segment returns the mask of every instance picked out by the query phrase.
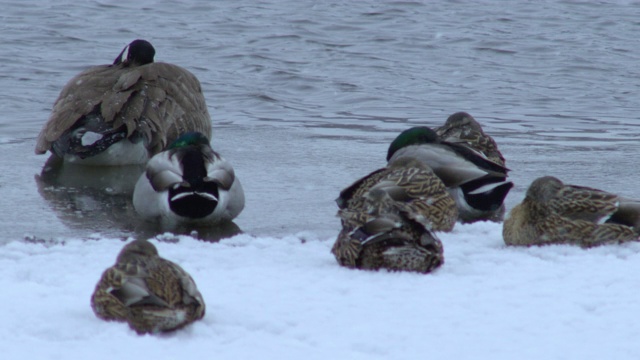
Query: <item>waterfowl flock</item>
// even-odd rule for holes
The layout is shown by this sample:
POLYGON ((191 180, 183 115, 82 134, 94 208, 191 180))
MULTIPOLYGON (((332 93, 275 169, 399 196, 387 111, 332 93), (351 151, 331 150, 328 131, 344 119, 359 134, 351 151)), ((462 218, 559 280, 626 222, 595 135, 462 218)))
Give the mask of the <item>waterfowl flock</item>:
MULTIPOLYGON (((390 143, 386 157, 386 166, 373 171, 342 190, 336 200, 341 227, 331 251, 339 265, 354 269, 400 271, 430 273, 444 265, 445 246, 436 234, 452 231, 457 223, 491 221, 503 224, 503 239, 507 246, 570 244, 586 247, 640 240, 640 201, 624 198, 598 189, 566 184, 553 176, 542 176, 531 183, 523 200, 506 215, 504 200, 514 185, 509 179, 509 170, 495 140, 484 132, 479 122, 466 112, 458 112, 451 115, 441 127, 416 126, 403 131, 390 143)), ((135 40, 126 46, 112 64, 91 67, 71 79, 63 88, 37 140, 35 151, 39 155, 48 152, 65 163, 96 166, 146 165, 133 190, 132 202, 141 219, 148 222, 216 227, 237 217, 244 208, 244 190, 231 164, 211 147, 212 125, 200 84, 196 76, 180 66, 154 61, 155 49, 147 40, 135 40)), ((104 271, 91 298, 91 308, 100 319, 126 322, 139 334, 174 331, 205 316, 205 303, 192 277, 177 264, 160 257, 155 246, 144 238, 127 243, 117 257, 116 263, 104 271)))

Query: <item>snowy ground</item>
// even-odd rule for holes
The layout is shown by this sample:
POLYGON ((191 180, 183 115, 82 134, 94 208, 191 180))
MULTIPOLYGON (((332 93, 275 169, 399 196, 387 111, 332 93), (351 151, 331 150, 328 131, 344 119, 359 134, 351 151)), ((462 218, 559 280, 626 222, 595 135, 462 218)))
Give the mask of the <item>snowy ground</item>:
POLYGON ((553 246, 538 248, 505 248, 501 238, 501 224, 483 223, 457 226, 452 234, 440 234, 445 246, 445 265, 430 275, 349 270, 338 266, 329 251, 333 241, 304 233, 282 238, 252 237, 244 234, 216 243, 201 242, 187 236, 164 236, 163 241, 153 240, 163 257, 180 264, 193 276, 206 301, 207 311, 204 319, 180 331, 160 336, 139 336, 125 324, 105 322, 95 317, 89 305, 90 294, 103 270, 112 264, 124 243, 116 239, 64 239, 62 243, 9 242, 0 250, 0 304, 4 304, 3 325, 0 329, 0 350, 3 359, 116 359, 129 358, 168 359, 202 357, 217 359, 267 358, 272 359, 576 359, 636 359, 640 357, 640 332, 638 290, 640 286, 640 244, 608 246, 588 250, 567 246, 553 246))

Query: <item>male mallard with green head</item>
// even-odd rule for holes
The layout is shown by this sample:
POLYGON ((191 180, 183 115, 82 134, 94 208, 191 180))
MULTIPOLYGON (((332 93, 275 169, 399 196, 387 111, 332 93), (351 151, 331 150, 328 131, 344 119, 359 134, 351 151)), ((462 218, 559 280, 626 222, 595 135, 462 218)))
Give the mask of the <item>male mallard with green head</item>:
POLYGON ((91 299, 91 307, 100 319, 128 322, 131 328, 140 334, 162 332, 176 330, 202 318, 205 313, 205 303, 191 276, 178 265, 159 256, 156 247, 146 240, 136 240, 127 244, 118 255, 115 265, 105 270, 95 289, 91 299))
POLYGON ((401 158, 410 158, 415 159, 430 167, 437 176, 441 179, 458 206, 460 222, 472 222, 482 220, 501 221, 503 214, 501 210, 505 198, 514 183, 507 181, 508 169, 501 165, 490 160, 483 154, 465 145, 444 141, 439 138, 435 131, 427 127, 420 126, 411 128, 398 135, 390 145, 388 150, 387 159, 390 163, 401 158))
POLYGON ((213 225, 234 219, 244 208, 244 192, 231 164, 211 148, 208 138, 203 134, 195 132, 184 133, 164 151, 156 155, 147 163, 145 172, 141 175, 134 189, 133 198, 134 209, 145 219, 170 225, 185 224, 213 225))
POLYGON ((199 81, 190 71, 176 65, 154 61, 155 49, 147 40, 136 40, 127 45, 111 65, 94 66, 78 74, 65 85, 54 105, 51 115, 38 136, 35 152, 40 155, 49 151, 68 162, 85 165, 114 165, 143 164, 152 156, 161 151, 181 134, 188 131, 197 131, 211 137, 211 121, 199 81))

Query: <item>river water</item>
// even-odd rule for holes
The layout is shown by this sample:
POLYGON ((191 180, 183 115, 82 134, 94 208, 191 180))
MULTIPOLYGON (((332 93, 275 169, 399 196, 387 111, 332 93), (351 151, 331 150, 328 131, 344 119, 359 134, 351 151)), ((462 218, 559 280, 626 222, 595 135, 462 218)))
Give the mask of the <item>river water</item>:
MULTIPOLYGON (((638 3, 554 1, 519 2, 343 1, 135 1, 28 1, 4 0, 0 17, 0 200, 0 243, 26 238, 49 239, 145 236, 149 234, 133 213, 126 185, 113 184, 113 178, 92 170, 74 170, 60 177, 39 176, 48 156, 34 156, 35 139, 62 87, 74 75, 91 65, 110 63, 130 40, 144 37, 156 47, 156 60, 181 65, 200 78, 214 125, 213 146, 232 162, 246 190, 246 209, 234 222, 242 231, 262 237, 306 233, 321 237, 335 236, 340 228, 334 201, 339 191, 357 178, 385 164, 386 147, 399 132, 414 125, 440 126, 451 112, 469 111, 499 143, 515 185, 507 200, 508 209, 521 200, 530 182, 540 175, 555 175, 567 182, 595 187, 638 198, 639 111, 640 73, 640 7, 638 3)), ((126 180, 136 176, 137 169, 122 169, 114 178, 126 180)))

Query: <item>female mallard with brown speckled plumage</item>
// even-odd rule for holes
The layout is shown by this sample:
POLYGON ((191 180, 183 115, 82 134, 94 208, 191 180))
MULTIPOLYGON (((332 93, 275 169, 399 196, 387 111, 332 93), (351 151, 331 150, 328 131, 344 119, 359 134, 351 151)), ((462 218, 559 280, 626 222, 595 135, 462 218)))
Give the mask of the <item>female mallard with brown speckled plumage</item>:
POLYGON ((360 179, 340 193, 337 203, 340 208, 338 215, 341 219, 343 227, 331 251, 341 265, 354 268, 399 270, 429 272, 443 263, 442 243, 431 231, 451 231, 457 218, 457 208, 453 199, 448 193, 441 180, 425 165, 413 159, 400 159, 389 164, 387 168, 380 169, 360 179))
POLYGON ((640 240, 640 201, 625 199, 607 192, 591 188, 564 184, 556 177, 547 176, 539 178, 532 182, 523 201, 512 209, 503 225, 503 237, 506 245, 520 245, 573 244, 588 247, 606 244, 640 240))
POLYGON ((429 273, 443 264, 444 260, 442 243, 435 235, 422 224, 410 218, 403 213, 396 214, 383 214, 373 217, 361 226, 355 227, 343 227, 331 251, 340 265, 347 267, 371 270, 386 269, 393 271, 413 271, 423 273, 429 273))
POLYGON ((119 254, 115 265, 104 271, 91 299, 91 305, 96 315, 105 320, 125 321, 138 333, 153 333, 176 330, 202 318, 205 313, 205 303, 191 276, 178 265, 159 256, 156 247, 146 240, 135 240, 124 247, 119 254))
POLYGON ((343 221, 348 223, 353 216, 360 216, 353 220, 358 224, 366 222, 368 216, 397 210, 402 211, 414 220, 421 223, 430 230, 437 231, 451 231, 455 224, 458 210, 455 205, 455 201, 447 191, 443 183, 428 166, 414 159, 408 158, 401 158, 391 162, 387 167, 377 170, 358 180, 342 191, 336 201, 340 209, 339 214, 343 221), (389 202, 377 201, 372 201, 372 195, 378 190, 388 194, 389 202))
POLYGON ((473 149, 482 153, 490 160, 505 167, 505 160, 493 138, 485 133, 480 125, 473 116, 465 112, 458 112, 449 116, 444 125, 434 130, 442 140, 451 143, 458 143, 465 144, 473 149))
POLYGON ((212 129, 211 121, 199 81, 190 71, 173 64, 154 62, 155 50, 151 44, 144 40, 135 40, 125 47, 113 64, 91 67, 71 79, 64 87, 54 105, 50 117, 39 134, 35 150, 36 154, 43 154, 49 151, 68 162, 85 165, 112 165, 143 164, 153 155, 163 150, 181 134, 188 131, 198 131, 210 138, 212 129))

